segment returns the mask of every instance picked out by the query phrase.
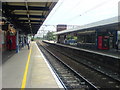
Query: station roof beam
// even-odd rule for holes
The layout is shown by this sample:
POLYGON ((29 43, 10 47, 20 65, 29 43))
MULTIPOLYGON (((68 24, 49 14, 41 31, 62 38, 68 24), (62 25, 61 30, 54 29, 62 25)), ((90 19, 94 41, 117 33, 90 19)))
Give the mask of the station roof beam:
MULTIPOLYGON (((26 10, 26 7, 24 6, 15 6, 5 5, 7 6, 4 5, 3 7, 6 7, 12 10, 26 10)), ((31 10, 34 10, 47 11, 49 10, 49 7, 37 7, 29 6, 30 11, 31 10)))
POLYGON ((44 21, 47 17, 53 8, 56 4, 58 2, 46 2, 48 1, 42 2, 30 2, 24 1, 26 2, 2 2, 2 15, 7 18, 8 21, 15 25, 16 28, 18 28, 22 29, 22 31, 27 33, 28 34, 36 34, 38 30, 43 23, 44 21), (28 29, 30 30, 27 30, 28 29))

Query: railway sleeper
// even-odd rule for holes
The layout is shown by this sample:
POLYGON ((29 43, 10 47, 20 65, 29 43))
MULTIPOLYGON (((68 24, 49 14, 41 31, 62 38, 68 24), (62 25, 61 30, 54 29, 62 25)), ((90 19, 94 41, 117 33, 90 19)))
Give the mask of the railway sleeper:
POLYGON ((71 87, 76 88, 88 88, 88 86, 86 85, 74 84, 74 83, 70 85, 71 87))

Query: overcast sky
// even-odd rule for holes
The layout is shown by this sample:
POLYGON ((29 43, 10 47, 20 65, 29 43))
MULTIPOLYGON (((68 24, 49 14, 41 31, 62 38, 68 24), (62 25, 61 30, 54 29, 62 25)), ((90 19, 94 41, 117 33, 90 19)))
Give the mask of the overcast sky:
POLYGON ((41 26, 41 27, 38 32, 39 36, 42 36, 43 32, 45 33, 50 30, 51 31, 55 31, 56 29, 55 25, 60 24, 75 25, 79 25, 79 26, 87 24, 98 21, 110 18, 116 16, 118 16, 118 3, 120 0, 59 0, 58 2, 47 18, 43 24, 44 26, 41 26), (48 26, 45 26, 46 24, 48 26))

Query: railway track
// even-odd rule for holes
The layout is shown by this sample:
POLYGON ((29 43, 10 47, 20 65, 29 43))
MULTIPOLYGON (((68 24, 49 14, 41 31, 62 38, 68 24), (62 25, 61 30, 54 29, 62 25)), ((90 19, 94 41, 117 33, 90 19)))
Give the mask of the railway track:
POLYGON ((75 90, 97 90, 99 89, 95 86, 82 76, 71 68, 71 67, 66 64, 67 63, 62 62, 62 60, 54 55, 54 54, 42 45, 38 43, 37 43, 39 47, 43 53, 46 57, 47 58, 49 58, 49 62, 51 66, 52 64, 52 68, 53 66, 55 73, 56 71, 56 74, 66 90, 72 90, 70 89, 75 90))
MULTIPOLYGON (((83 64, 88 67, 93 69, 104 74, 109 77, 115 79, 115 80, 120 82, 120 75, 116 72, 111 70, 110 68, 108 69, 104 67, 102 67, 103 65, 101 67, 101 64, 97 64, 92 62, 93 61, 89 59, 91 58, 83 57, 82 57, 78 54, 80 53, 73 53, 69 50, 65 50, 61 51, 61 48, 56 47, 55 45, 50 45, 50 47, 54 48, 56 51, 67 56, 68 57, 79 63, 83 64)), ((96 60, 97 62, 97 59, 96 60)))
POLYGON ((73 67, 71 68, 75 70, 75 72, 76 72, 80 75, 84 76, 84 78, 90 82, 91 82, 91 84, 99 89, 104 88, 111 89, 109 88, 115 89, 119 89, 120 87, 119 82, 120 84, 120 82, 112 78, 111 78, 104 74, 100 72, 93 70, 92 68, 86 67, 86 65, 81 64, 77 62, 75 61, 77 60, 73 60, 75 59, 68 56, 70 55, 64 55, 64 53, 57 52, 59 51, 54 48, 48 46, 50 45, 43 43, 45 45, 42 45, 50 51, 50 52, 54 53, 54 55, 58 57, 65 63, 71 67, 73 67))

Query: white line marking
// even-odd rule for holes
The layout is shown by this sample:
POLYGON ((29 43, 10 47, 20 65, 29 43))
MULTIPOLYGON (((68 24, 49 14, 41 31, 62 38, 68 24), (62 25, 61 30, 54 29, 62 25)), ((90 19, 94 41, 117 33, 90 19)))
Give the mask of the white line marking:
POLYGON ((35 42, 35 44, 43 58, 48 67, 52 74, 59 87, 59 88, 63 88, 62 84, 61 83, 58 79, 57 77, 53 71, 45 57, 40 49, 39 49, 37 44, 35 42))

